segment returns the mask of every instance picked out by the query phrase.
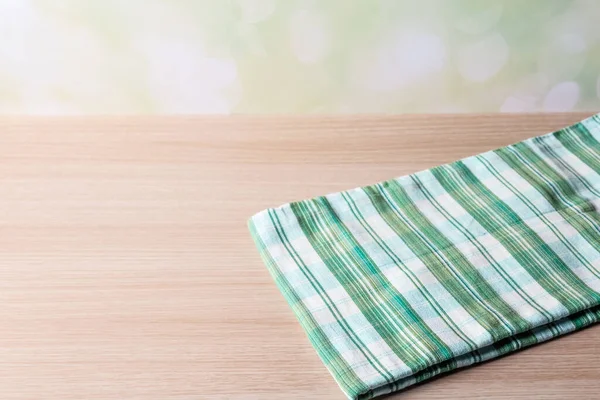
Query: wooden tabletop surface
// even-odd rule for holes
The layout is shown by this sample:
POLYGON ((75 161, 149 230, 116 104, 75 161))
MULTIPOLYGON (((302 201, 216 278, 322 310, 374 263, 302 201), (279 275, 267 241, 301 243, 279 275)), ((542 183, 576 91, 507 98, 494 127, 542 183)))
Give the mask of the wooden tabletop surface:
MULTIPOLYGON (((363 185, 413 172, 554 130, 583 118, 589 114, 338 117, 285 117, 3 118, 0 123, 0 399, 163 399, 341 399, 345 398, 316 355, 253 247, 246 225, 246 218, 268 206, 363 185)), ((600 328, 593 328, 416 387, 392 398, 405 399, 531 399, 599 398, 600 386, 600 328)))

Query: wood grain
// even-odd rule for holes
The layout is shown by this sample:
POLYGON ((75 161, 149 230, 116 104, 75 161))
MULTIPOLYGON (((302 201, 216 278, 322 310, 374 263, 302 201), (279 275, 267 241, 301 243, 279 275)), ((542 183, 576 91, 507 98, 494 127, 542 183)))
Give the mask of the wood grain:
MULTIPOLYGON (((335 117, 125 118, 3 118, 0 124, 0 399, 344 399, 342 394, 317 357, 256 253, 246 228, 246 218, 261 209, 294 200, 363 185, 426 168, 554 130, 590 114, 335 117)), ((559 340, 416 387, 397 397, 404 399, 597 398, 600 387, 600 329, 592 328, 559 340)))

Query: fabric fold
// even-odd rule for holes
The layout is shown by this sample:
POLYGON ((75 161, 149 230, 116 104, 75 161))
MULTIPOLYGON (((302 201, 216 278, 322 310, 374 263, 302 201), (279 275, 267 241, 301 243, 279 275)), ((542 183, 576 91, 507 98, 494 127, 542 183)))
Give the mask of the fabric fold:
POLYGON ((251 234, 264 261, 320 357, 345 394, 352 399, 367 399, 397 391, 445 372, 489 360, 588 326, 600 320, 600 113, 564 129, 424 171, 368 186, 266 209, 249 220, 251 234))

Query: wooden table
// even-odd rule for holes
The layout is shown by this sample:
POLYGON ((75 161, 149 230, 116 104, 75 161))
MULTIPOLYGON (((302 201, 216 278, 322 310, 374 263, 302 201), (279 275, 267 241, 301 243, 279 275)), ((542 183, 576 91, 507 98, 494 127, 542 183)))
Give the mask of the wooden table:
MULTIPOLYGON (((342 394, 319 360, 256 253, 246 228, 246 218, 263 208, 298 199, 354 187, 413 172, 559 128, 591 114, 449 116, 230 118, 205 117, 139 118, 29 118, 0 120, 0 399, 344 399, 342 394)), ((600 387, 600 327, 591 329, 416 387, 397 397, 402 399, 599 398, 600 387)))

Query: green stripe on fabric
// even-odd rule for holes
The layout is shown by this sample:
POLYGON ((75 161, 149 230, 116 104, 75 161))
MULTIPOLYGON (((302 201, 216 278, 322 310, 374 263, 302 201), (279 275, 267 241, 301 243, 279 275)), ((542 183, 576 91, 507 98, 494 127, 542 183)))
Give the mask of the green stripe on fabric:
MULTIPOLYGON (((514 169, 517 173, 531 184, 554 208, 591 246, 600 252, 600 243, 598 233, 600 233, 600 220, 597 214, 590 212, 590 205, 585 198, 579 196, 567 180, 563 178, 546 162, 527 146, 523 145, 520 151, 512 149, 497 152, 504 161, 514 169)), ((559 230, 555 228, 553 229, 565 245, 569 248, 574 256, 596 277, 600 277, 599 271, 590 261, 580 255, 578 250, 572 247, 559 230)), ((541 219, 546 220, 538 210, 538 215, 541 219)), ((552 224, 545 224, 551 228, 552 224)))
POLYGON ((558 156, 554 149, 546 143, 537 141, 534 138, 534 142, 538 145, 536 147, 544 154, 549 155, 548 159, 550 164, 555 164, 567 176, 567 184, 569 179, 570 179, 579 184, 580 184, 596 196, 600 196, 600 192, 592 185, 587 181, 587 179, 579 174, 574 167, 565 162, 560 156, 558 156))
POLYGON ((402 210, 402 212, 416 228, 415 230, 423 233, 424 240, 431 244, 437 253, 446 260, 446 264, 456 270, 456 274, 472 294, 479 304, 485 299, 491 314, 512 333, 519 331, 530 329, 529 323, 520 317, 494 290, 485 280, 478 271, 455 246, 452 242, 441 233, 422 213, 411 200, 403 187, 393 180, 380 186, 380 191, 385 192, 389 199, 402 210))
POLYGON ((296 204, 292 207, 306 236, 331 271, 347 290, 353 300, 390 348, 414 371, 422 369, 442 358, 451 356, 451 352, 423 322, 410 306, 377 269, 375 264, 339 221, 328 207, 325 199, 318 199, 311 203, 316 209, 311 211, 306 204, 296 204), (337 246, 342 247, 341 251, 335 248, 331 237, 327 237, 325 231, 331 231, 337 246), (406 347, 406 340, 412 340, 419 346, 406 347), (302 216, 313 213, 311 219, 302 216), (390 329, 397 323, 395 330, 390 329), (406 335, 403 342, 402 335, 406 335), (382 301, 374 297, 380 297, 382 301))
MULTIPOLYGON (((563 243, 572 251, 574 257, 576 257, 583 263, 588 262, 584 257, 580 257, 577 252, 564 236, 558 228, 554 226, 552 222, 536 207, 535 203, 531 202, 528 198, 519 192, 512 183, 508 180, 483 156, 478 156, 476 157, 493 176, 505 187, 509 189, 511 193, 521 200, 532 213, 542 221, 547 228, 560 238, 563 243)), ((545 317, 549 315, 544 312, 545 317)))
MULTIPOLYGON (((336 376, 340 376, 340 383, 348 392, 358 394, 370 390, 360 379, 350 367, 338 353, 332 350, 335 348, 320 326, 314 319, 312 315, 306 308, 302 306, 302 302, 286 278, 285 274, 281 272, 276 262, 272 258, 268 249, 264 244, 253 223, 249 221, 249 229, 261 256, 278 287, 292 308, 297 318, 306 329, 309 340, 318 353, 320 357, 336 376)), ((314 285, 315 292, 320 293, 314 285)))
POLYGON ((412 227, 409 219, 399 210, 394 208, 394 204, 387 200, 379 188, 374 186, 364 188, 371 201, 387 224, 397 233, 411 250, 427 267, 470 315, 475 316, 482 326, 494 337, 510 334, 512 327, 506 326, 506 322, 493 313, 488 306, 476 298, 477 294, 468 284, 465 276, 453 270, 450 262, 424 237, 423 233, 412 227))
POLYGON ((472 351, 476 350, 477 346, 460 328, 444 310, 427 288, 427 286, 422 284, 414 272, 404 264, 401 260, 369 224, 365 218, 357 205, 350 195, 341 193, 341 195, 348 205, 350 210, 357 219, 361 225, 369 234, 378 245, 395 264, 399 268, 403 271, 420 293, 456 335, 460 338, 470 347, 472 351))
POLYGON ((426 187, 417 176, 413 176, 412 180, 421 188, 421 192, 434 208, 450 222, 452 226, 459 231, 477 248, 479 252, 512 289, 526 302, 532 306, 536 310, 543 315, 547 322, 552 321, 552 315, 545 310, 543 306, 538 303, 534 298, 528 295, 510 275, 504 270, 500 264, 490 253, 483 244, 479 241, 477 237, 470 233, 468 229, 464 226, 449 213, 444 208, 429 192, 426 187))
POLYGON ((585 285, 561 260, 557 254, 541 239, 537 233, 529 228, 524 221, 501 200, 487 189, 469 170, 463 163, 459 161, 444 168, 433 168, 432 172, 450 195, 458 202, 491 234, 506 247, 513 257, 519 261, 542 286, 554 296, 572 313, 588 308, 595 301, 599 300, 598 294, 585 285), (548 276, 557 277, 564 286, 555 285, 548 276), (477 206, 473 201, 473 197, 481 201, 482 206, 477 206), (509 226, 516 236, 506 234, 509 226), (544 272, 540 272, 540 266, 544 267, 544 272), (573 294, 567 295, 566 290, 573 294))
POLYGON ((548 200, 555 210, 564 212, 567 217, 575 217, 580 214, 587 214, 594 210, 593 206, 584 198, 563 178, 545 161, 527 146, 519 144, 511 148, 497 150, 496 153, 520 175, 532 184, 538 192, 548 200))
MULTIPOLYGON (((584 124, 567 131, 565 131, 570 133, 555 136, 563 146, 585 164, 598 174, 600 174, 600 154, 598 151, 600 144, 590 133, 584 124)), ((584 178, 572 170, 568 164, 566 166, 576 180, 581 183, 596 196, 600 195, 600 192, 584 178)), ((552 155, 552 150, 546 147, 544 150, 552 155)))
POLYGON ((311 283, 314 289, 322 298, 329 310, 335 317, 340 326, 354 344, 359 351, 361 351, 372 367, 389 383, 394 380, 393 375, 383 367, 381 363, 370 351, 357 334, 353 332, 344 318, 340 318, 340 314, 327 292, 302 261, 289 242, 276 213, 269 210, 269 216, 273 224, 276 228, 280 240, 305 276, 311 283))
POLYGON ((393 300, 399 306, 393 311, 403 313, 408 310, 408 315, 411 319, 407 321, 409 327, 414 328, 414 332, 420 337, 425 339, 425 343, 430 353, 434 354, 434 362, 439 362, 439 359, 444 359, 453 356, 452 352, 437 336, 418 315, 410 305, 381 272, 377 265, 368 257, 365 251, 345 226, 343 222, 338 216, 326 198, 322 198, 322 205, 326 211, 325 215, 332 216, 330 220, 336 228, 340 228, 335 233, 340 234, 347 240, 341 242, 348 245, 347 251, 352 252, 358 252, 361 256, 361 260, 366 262, 367 272, 376 277, 373 282, 374 286, 384 288, 388 295, 388 298, 393 300))
POLYGON ((598 152, 600 148, 600 144, 598 142, 589 131, 584 124, 578 124, 570 129, 565 129, 561 134, 557 134, 556 137, 561 143, 566 148, 579 158, 592 169, 598 173, 600 173, 600 155, 598 152))

